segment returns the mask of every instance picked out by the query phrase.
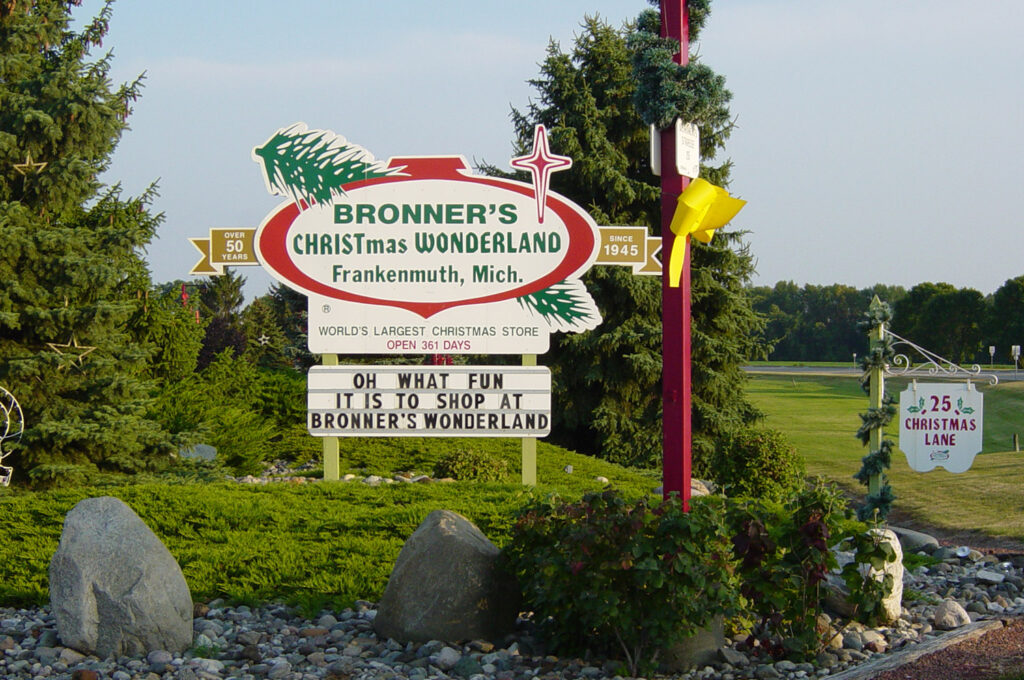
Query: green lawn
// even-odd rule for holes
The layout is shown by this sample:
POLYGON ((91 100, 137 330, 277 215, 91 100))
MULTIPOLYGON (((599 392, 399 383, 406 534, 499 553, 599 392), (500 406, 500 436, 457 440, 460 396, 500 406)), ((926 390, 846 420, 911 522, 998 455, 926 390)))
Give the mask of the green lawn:
MULTIPOLYGON (((993 387, 983 384, 978 388, 985 394, 983 452, 967 472, 954 475, 941 468, 922 474, 911 470, 902 452, 896 449, 889 477, 897 498, 896 507, 924 523, 949 529, 978 530, 994 535, 1024 540, 1024 453, 1012 452, 1012 438, 1014 431, 1024 435, 1024 383, 1006 383, 993 387)), ((860 422, 858 414, 867 409, 867 399, 855 378, 801 375, 774 375, 752 374, 748 389, 751 400, 767 414, 766 425, 785 432, 803 457, 809 474, 833 480, 861 497, 866 491, 852 477, 860 468, 860 459, 868 452, 854 436, 860 422)), ((906 385, 906 381, 889 380, 886 387, 896 396, 906 385)), ((888 435, 894 440, 898 440, 895 420, 888 435)))

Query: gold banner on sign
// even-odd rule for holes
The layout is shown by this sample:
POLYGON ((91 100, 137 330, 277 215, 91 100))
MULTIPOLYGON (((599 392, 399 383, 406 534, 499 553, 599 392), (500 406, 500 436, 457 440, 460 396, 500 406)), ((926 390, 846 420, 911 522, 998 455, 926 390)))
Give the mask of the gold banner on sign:
POLYGON ((259 265, 254 246, 255 229, 247 228, 210 228, 209 238, 189 238, 190 242, 201 252, 202 258, 189 273, 210 276, 222 275, 225 266, 240 266, 259 265))
POLYGON ((610 265, 631 266, 634 274, 645 275, 659 275, 663 272, 661 263, 656 256, 661 250, 661 239, 648 236, 648 228, 640 226, 599 226, 601 240, 596 265, 610 265))

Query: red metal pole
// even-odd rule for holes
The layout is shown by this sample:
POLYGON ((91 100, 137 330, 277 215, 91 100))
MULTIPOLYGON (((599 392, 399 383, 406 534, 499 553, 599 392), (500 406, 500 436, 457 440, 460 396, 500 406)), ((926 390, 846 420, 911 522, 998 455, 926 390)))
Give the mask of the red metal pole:
MULTIPOLYGON (((662 284, 663 367, 663 493, 666 498, 674 491, 680 495, 685 510, 689 510, 692 438, 691 425, 690 298, 689 251, 679 287, 669 287, 669 258, 675 238, 669 226, 676 209, 678 197, 690 182, 676 172, 674 126, 661 132, 662 252, 663 267, 662 284)), ((688 14, 685 0, 660 0, 661 36, 674 38, 680 42, 680 51, 673 59, 682 66, 688 62, 688 14)))

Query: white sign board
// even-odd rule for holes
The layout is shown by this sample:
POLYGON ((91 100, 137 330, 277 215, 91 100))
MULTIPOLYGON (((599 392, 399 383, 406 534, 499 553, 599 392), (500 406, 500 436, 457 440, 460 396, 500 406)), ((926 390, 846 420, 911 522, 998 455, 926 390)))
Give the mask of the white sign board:
POLYGON ((485 366, 384 366, 348 365, 344 366, 313 366, 308 373, 307 422, 309 433, 316 436, 544 437, 551 431, 551 376, 547 367, 485 366))
POLYGON ((908 463, 914 471, 924 472, 941 466, 954 474, 969 470, 975 457, 982 449, 983 397, 971 384, 916 383, 909 386, 900 394, 899 411, 899 448, 906 454, 908 463))
POLYGON ((579 206, 549 190, 550 173, 571 166, 571 159, 549 153, 544 127, 538 125, 533 155, 512 159, 512 166, 532 172, 533 184, 473 174, 461 156, 395 157, 383 162, 335 133, 298 124, 278 131, 252 154, 262 164, 268 191, 288 199, 262 221, 255 238, 257 257, 271 276, 308 296, 309 348, 312 353, 474 353, 539 354, 548 350, 550 333, 588 331, 600 323, 600 313, 580 278, 597 258, 599 233, 595 221, 579 206))

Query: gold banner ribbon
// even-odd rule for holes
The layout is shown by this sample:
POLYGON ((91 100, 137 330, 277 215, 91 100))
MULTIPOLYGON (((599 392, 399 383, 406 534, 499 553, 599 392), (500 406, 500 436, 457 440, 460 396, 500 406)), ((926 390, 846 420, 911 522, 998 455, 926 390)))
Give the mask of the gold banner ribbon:
POLYGON ((677 207, 670 225, 671 231, 676 235, 669 261, 669 287, 678 287, 685 262, 686 244, 691 236, 704 243, 709 243, 715 230, 724 226, 741 210, 747 201, 731 197, 727 191, 702 179, 694 179, 678 198, 677 207))
POLYGON ((194 275, 207 275, 212 276, 223 275, 225 266, 242 266, 259 265, 255 252, 254 242, 256 229, 246 228, 210 228, 208 238, 189 238, 190 242, 201 252, 202 258, 193 268, 190 273, 194 275))
POLYGON ((642 226, 599 226, 600 238, 598 255, 594 265, 617 265, 630 266, 634 274, 660 276, 662 272, 662 264, 656 256, 661 250, 661 239, 649 236, 649 228, 642 226))

